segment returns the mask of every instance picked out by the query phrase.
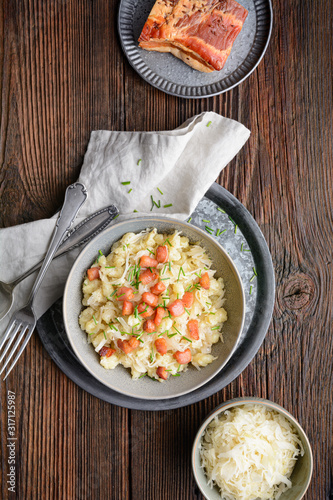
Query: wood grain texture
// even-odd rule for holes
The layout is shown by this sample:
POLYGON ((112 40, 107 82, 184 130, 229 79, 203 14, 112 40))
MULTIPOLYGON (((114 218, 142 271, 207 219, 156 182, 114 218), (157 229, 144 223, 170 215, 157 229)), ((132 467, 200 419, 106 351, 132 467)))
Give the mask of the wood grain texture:
POLYGON ((238 87, 225 94, 208 99, 188 100, 166 95, 145 83, 132 69, 121 52, 116 29, 118 2, 114 0, 2 0, 0 12, 0 96, 1 100, 0 175, 0 225, 4 227, 50 216, 61 203, 66 186, 78 176, 91 130, 160 130, 174 128, 196 113, 212 110, 239 121, 251 129, 251 138, 217 180, 239 199, 253 215, 266 237, 275 267, 277 291, 273 319, 265 340, 256 357, 243 373, 225 389, 197 404, 177 410, 157 413, 127 410, 107 404, 82 391, 56 367, 35 335, 6 383, 1 382, 1 498, 39 499, 203 500, 191 474, 190 455, 192 440, 201 421, 217 404, 233 397, 251 395, 271 399, 285 407, 301 422, 313 446, 315 469, 306 500, 328 500, 333 494, 332 440, 333 436, 332 236, 333 232, 332 71, 332 3, 325 0, 273 0, 275 18, 272 38, 265 57, 253 74, 238 87), (17 480, 16 494, 8 493, 7 390, 15 391, 17 436, 16 450, 17 480))

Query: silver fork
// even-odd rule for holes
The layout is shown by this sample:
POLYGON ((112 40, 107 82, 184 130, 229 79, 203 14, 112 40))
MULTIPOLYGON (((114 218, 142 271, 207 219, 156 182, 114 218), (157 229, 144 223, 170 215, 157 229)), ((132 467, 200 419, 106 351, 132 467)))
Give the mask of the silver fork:
POLYGON ((14 313, 8 325, 0 344, 0 352, 4 348, 0 358, 0 364, 16 337, 16 341, 5 362, 0 372, 1 375, 14 355, 18 347, 24 338, 23 342, 11 365, 6 374, 5 380, 21 355, 27 344, 32 334, 36 324, 36 318, 33 306, 36 295, 54 255, 76 216, 78 211, 87 198, 87 192, 85 186, 80 183, 74 183, 66 189, 64 204, 58 217, 51 241, 43 263, 30 294, 27 304, 22 308, 14 313))

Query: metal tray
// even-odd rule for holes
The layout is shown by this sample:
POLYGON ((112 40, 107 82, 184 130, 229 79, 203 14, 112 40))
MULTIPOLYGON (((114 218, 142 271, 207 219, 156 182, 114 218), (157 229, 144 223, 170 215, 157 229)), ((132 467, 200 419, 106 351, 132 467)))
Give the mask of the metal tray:
POLYGON ((143 50, 138 45, 138 39, 155 0, 121 0, 118 17, 118 29, 122 48, 132 66, 142 78, 153 86, 169 94, 186 98, 200 98, 213 96, 224 92, 236 86, 246 79, 254 70, 261 60, 267 48, 271 36, 273 15, 271 0, 240 0, 240 2, 249 12, 241 32, 236 39, 226 63, 222 70, 209 73, 200 72, 193 69, 169 53, 161 53, 143 50))
POLYGON ((203 228, 207 226, 223 231, 217 238, 230 255, 239 271, 242 279, 246 298, 246 311, 245 322, 239 345, 231 359, 218 375, 203 386, 185 396, 164 400, 143 400, 126 396, 114 391, 97 381, 80 363, 73 353, 65 332, 62 316, 62 299, 58 300, 37 322, 37 331, 45 348, 55 363, 72 381, 91 394, 107 402, 132 409, 149 410, 163 410, 177 408, 195 403, 221 390, 239 375, 253 359, 264 339, 271 319, 274 304, 275 292, 274 270, 269 250, 260 229, 250 214, 236 198, 218 184, 214 184, 207 192, 192 215, 191 223, 203 228), (211 221, 206 223, 202 219, 211 221))

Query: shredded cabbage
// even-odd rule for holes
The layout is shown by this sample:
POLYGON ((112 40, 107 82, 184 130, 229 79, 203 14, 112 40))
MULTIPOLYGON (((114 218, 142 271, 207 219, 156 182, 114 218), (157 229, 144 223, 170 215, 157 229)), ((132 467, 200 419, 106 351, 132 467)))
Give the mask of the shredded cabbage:
POLYGON ((215 417, 207 428, 200 445, 200 452, 201 460, 211 487, 215 484, 220 488, 222 500, 235 500, 278 499, 282 493, 292 486, 290 478, 296 462, 299 455, 303 456, 304 452, 300 438, 288 420, 278 412, 270 410, 263 406, 254 404, 239 406, 226 411, 219 417, 215 417))

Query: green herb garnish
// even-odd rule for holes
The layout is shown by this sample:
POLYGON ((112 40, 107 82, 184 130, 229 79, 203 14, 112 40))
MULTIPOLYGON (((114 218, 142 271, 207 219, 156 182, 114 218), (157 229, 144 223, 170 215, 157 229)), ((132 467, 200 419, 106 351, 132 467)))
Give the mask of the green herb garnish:
POLYGON ((92 315, 92 317, 96 325, 97 325, 97 321, 96 320, 95 315, 92 315))
POLYGON ((172 207, 174 205, 171 203, 169 204, 167 204, 162 207, 164 208, 172 207))
POLYGON ((161 193, 159 194, 163 195, 163 193, 157 186, 157 190, 161 193))
POLYGON ((122 185, 128 185, 132 182, 128 181, 124 181, 126 182, 121 182, 122 185))
POLYGON ((142 161, 142 159, 140 159, 137 161, 137 165, 140 165, 142 161))

